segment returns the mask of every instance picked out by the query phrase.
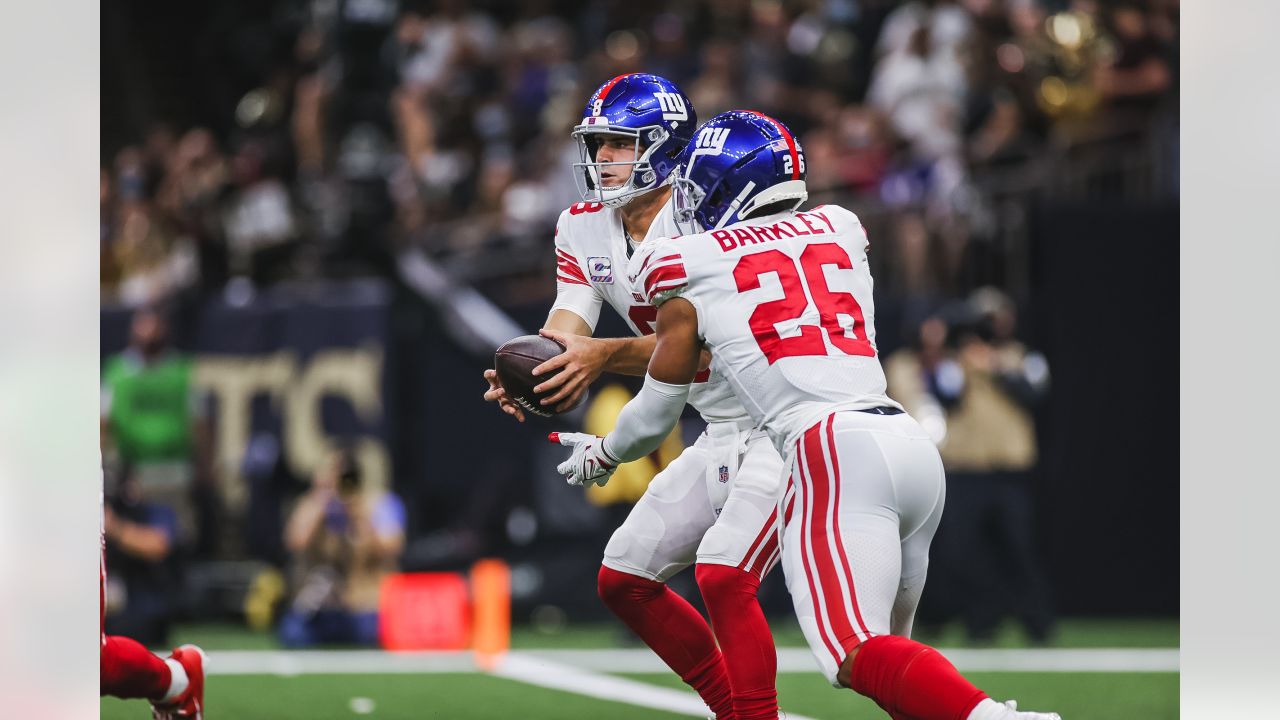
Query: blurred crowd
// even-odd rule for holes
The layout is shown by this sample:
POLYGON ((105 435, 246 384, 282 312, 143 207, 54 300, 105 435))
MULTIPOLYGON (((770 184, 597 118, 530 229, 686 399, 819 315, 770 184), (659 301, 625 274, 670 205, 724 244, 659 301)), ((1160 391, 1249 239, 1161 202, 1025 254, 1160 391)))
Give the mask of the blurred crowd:
MULTIPOLYGON (((109 463, 105 527, 119 632, 159 642, 178 607, 185 559, 218 557, 208 404, 191 383, 191 359, 173 349, 161 301, 177 306, 215 294, 233 303, 248 302, 258 288, 285 281, 393 274, 400 252, 423 250, 461 279, 501 289, 495 301, 546 307, 555 291, 551 236, 557 214, 579 199, 568 167, 578 156, 569 134, 591 92, 611 76, 644 71, 671 77, 689 94, 702 121, 729 108, 754 108, 787 122, 805 147, 811 199, 845 204, 860 214, 873 240, 879 338, 892 393, 934 433, 948 468, 950 511, 939 532, 932 598, 966 598, 965 606, 925 605, 923 624, 962 617, 974 641, 990 638, 1003 615, 1019 617, 1034 640, 1052 633, 1052 608, 1034 548, 1031 489, 1038 456, 1033 412, 1048 390, 1048 363, 1018 340, 1017 309, 1026 298, 1026 210, 1039 195, 1130 201, 1177 193, 1178 0, 716 0, 467 2, 463 0, 284 0, 255 4, 215 4, 147 24, 130 3, 104 9, 105 78, 121 101, 104 106, 100 241, 102 300, 136 308, 130 347, 104 366, 103 430, 109 463), (166 115, 163 94, 175 88, 188 111, 166 115), (165 64, 182 56, 188 65, 168 76, 165 64)), ((250 550, 289 574, 256 582, 245 613, 267 618, 282 612, 281 639, 291 645, 373 641, 377 581, 394 568, 405 543, 405 509, 394 496, 364 497, 352 455, 338 447, 309 484, 277 479, 279 449, 250 442, 244 472, 253 494, 247 526, 250 550)))
POLYGON ((293 648, 328 643, 377 644, 380 585, 397 568, 405 543, 406 509, 396 494, 368 487, 354 446, 336 443, 307 483, 284 474, 278 447, 262 447, 271 436, 255 437, 243 461, 250 492, 246 517, 227 522, 212 470, 212 426, 207 400, 192 379, 193 359, 172 346, 166 307, 147 304, 133 314, 128 348, 106 360, 102 381, 101 427, 104 464, 103 541, 108 572, 105 598, 107 631, 157 645, 167 644, 171 625, 197 608, 219 612, 218 604, 190 596, 212 586, 210 573, 218 574, 216 561, 230 556, 226 535, 244 529, 240 553, 254 560, 243 579, 253 581, 236 604, 250 623, 264 629, 277 620, 280 642, 293 648))
MULTIPOLYGON (((671 77, 690 95, 703 120, 725 109, 748 107, 775 115, 791 126, 807 149, 809 186, 816 197, 843 200, 867 216, 867 227, 892 239, 895 271, 890 283, 912 293, 959 292, 1003 278, 973 268, 976 243, 1000 230, 992 208, 1002 170, 1043 166, 1047 158, 1071 157, 1073 149, 1103 147, 1109 160, 1120 149, 1160 154, 1159 168, 1176 167, 1178 0, 720 0, 642 3, 535 0, 518 3, 407 0, 283 1, 218 41, 235 49, 259 48, 240 62, 234 102, 182 128, 167 117, 129 117, 134 133, 108 138, 100 188, 103 297, 135 305, 174 292, 231 288, 238 296, 279 279, 390 272, 397 251, 412 246, 457 262, 463 276, 545 275, 549 230, 559 212, 577 199, 568 167, 576 153, 568 135, 591 91, 616 74, 643 70, 671 77)), ((1033 192, 1042 173, 1017 176, 1019 192, 1033 192)), ((124 89, 135 96, 156 91, 137 79, 124 89)), ((1056 164, 1046 181, 1060 180, 1064 168, 1056 164)))

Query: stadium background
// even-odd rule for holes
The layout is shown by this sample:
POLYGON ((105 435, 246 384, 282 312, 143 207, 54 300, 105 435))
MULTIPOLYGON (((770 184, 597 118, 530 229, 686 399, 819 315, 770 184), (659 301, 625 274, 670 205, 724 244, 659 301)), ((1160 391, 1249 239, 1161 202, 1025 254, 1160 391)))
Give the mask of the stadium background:
MULTIPOLYGON (((126 347, 133 308, 164 298, 177 347, 193 354, 214 431, 216 494, 205 498, 216 528, 186 564, 176 630, 243 625, 244 596, 261 570, 287 561, 253 488, 263 474, 249 448, 278 446, 280 459, 265 474, 286 502, 304 486, 331 437, 356 441, 371 478, 397 491, 407 508, 406 570, 460 570, 484 556, 512 563, 514 620, 547 642, 583 623, 611 627, 593 588, 600 552, 638 486, 590 499, 562 484, 544 431, 581 424, 584 413, 519 426, 481 401, 482 372, 496 343, 538 328, 555 293, 551 233, 559 211, 577 200, 567 166, 577 153, 567 134, 591 90, 615 74, 644 70, 670 76, 691 96, 702 120, 734 106, 758 109, 788 122, 807 150, 812 200, 845 204, 863 217, 873 244, 879 347, 884 358, 912 343, 920 321, 987 285, 1003 289, 1019 306, 1019 337, 1049 358, 1053 390, 1035 413, 1041 460, 1033 476, 1036 544, 1068 645, 1070 628, 1168 627, 1178 613, 1175 296, 1178 195, 1177 2, 977 0, 902 3, 867 0, 660 2, 395 2, 391 0, 183 4, 135 0, 102 7, 102 351, 104 359, 126 347)), ((772 617, 785 624, 790 606, 778 576, 761 593, 772 617)), ((599 335, 624 334, 623 323, 606 311, 599 335)), ((682 433, 694 438, 699 421, 687 414, 682 433)))

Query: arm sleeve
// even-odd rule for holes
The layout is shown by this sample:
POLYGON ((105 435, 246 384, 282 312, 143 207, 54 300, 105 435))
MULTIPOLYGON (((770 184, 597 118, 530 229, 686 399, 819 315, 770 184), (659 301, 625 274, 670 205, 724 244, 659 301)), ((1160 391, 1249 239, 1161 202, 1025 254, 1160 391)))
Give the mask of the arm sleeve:
POLYGON ((601 449, 609 460, 619 464, 632 461, 645 456, 657 449, 675 426, 687 401, 690 389, 690 384, 677 385, 661 382, 647 375, 642 389, 623 409, 619 415, 614 430, 601 442, 601 449))
POLYGON ((566 214, 562 214, 557 224, 555 241, 557 288, 557 296, 550 312, 562 309, 570 311, 582 318, 594 331, 598 320, 602 302, 602 297, 593 285, 588 282, 580 260, 569 244, 565 230, 566 214))

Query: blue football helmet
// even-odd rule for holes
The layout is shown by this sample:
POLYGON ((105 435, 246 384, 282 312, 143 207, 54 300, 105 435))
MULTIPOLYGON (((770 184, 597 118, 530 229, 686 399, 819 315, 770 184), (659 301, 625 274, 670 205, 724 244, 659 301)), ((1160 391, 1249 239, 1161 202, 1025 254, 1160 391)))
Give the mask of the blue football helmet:
POLYGON ((674 83, 656 75, 639 73, 618 76, 601 86, 587 101, 582 122, 574 128, 572 135, 578 142, 581 160, 573 164, 575 182, 584 201, 601 203, 609 207, 621 206, 636 196, 666 184, 677 167, 697 125, 697 117, 691 101, 674 83), (632 137, 635 144, 635 161, 604 163, 596 160, 601 136, 611 134, 632 137), (604 187, 601 181, 601 168, 611 165, 630 165, 633 171, 627 181, 615 187, 604 187))
POLYGON ((798 142, 787 128, 775 119, 754 111, 729 111, 717 115, 699 128, 692 143, 688 147, 683 165, 673 180, 677 226, 685 234, 720 228, 738 222, 758 208, 786 201, 794 201, 788 209, 795 209, 807 199, 804 153, 798 142))

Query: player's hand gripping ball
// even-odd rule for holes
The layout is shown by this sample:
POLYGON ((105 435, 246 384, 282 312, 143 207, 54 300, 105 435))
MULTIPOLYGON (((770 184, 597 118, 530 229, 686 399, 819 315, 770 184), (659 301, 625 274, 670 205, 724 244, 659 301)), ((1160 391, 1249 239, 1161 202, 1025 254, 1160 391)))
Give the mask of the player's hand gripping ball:
POLYGON ((573 449, 569 458, 557 466, 557 471, 564 476, 569 484, 583 486, 588 484, 605 485, 617 468, 618 463, 604 453, 602 445, 603 438, 592 434, 582 433, 564 433, 554 432, 549 435, 548 440, 573 449))
POLYGON ((544 417, 550 417, 558 413, 554 405, 542 405, 540 401, 553 394, 555 390, 544 393, 535 393, 533 388, 558 374, 561 370, 539 376, 532 375, 533 369, 564 352, 566 347, 555 340, 539 335, 527 335, 511 339, 496 350, 494 361, 494 368, 507 397, 525 412, 544 417))

